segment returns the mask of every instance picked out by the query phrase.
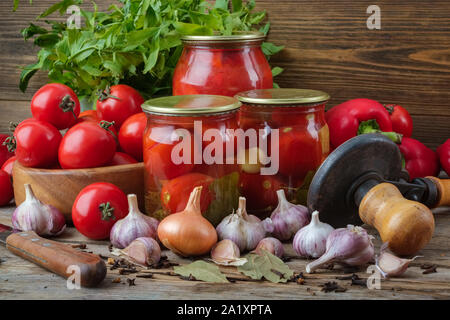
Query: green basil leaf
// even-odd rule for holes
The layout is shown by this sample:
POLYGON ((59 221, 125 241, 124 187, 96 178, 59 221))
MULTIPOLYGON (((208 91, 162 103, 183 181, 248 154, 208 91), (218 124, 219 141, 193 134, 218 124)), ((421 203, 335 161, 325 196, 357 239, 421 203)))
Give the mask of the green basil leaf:
POLYGON ((216 0, 214 7, 214 8, 219 9, 226 10, 228 9, 229 1, 230 0, 216 0))
POLYGON ((159 40, 158 38, 154 38, 152 42, 150 48, 151 46, 151 50, 148 56, 145 61, 145 66, 143 72, 144 74, 150 71, 154 67, 156 63, 158 58, 159 48, 159 40))
POLYGON ((283 68, 279 67, 276 67, 272 68, 272 76, 275 77, 282 73, 284 70, 283 68))
POLYGON ((30 79, 36 72, 42 68, 44 64, 47 59, 51 54, 51 52, 45 49, 41 49, 38 54, 38 62, 29 65, 23 68, 23 69, 20 76, 19 87, 22 92, 25 92, 28 86, 28 84, 30 79))
POLYGON ((284 46, 277 46, 272 43, 268 42, 264 42, 262 45, 262 49, 264 54, 267 55, 273 55, 279 52, 284 49, 284 46))
POLYGON ((232 11, 234 12, 241 11, 242 9, 242 0, 232 0, 232 11))
POLYGON ((58 43, 60 39, 59 35, 55 34, 51 33, 53 34, 43 34, 39 36, 34 40, 34 44, 40 47, 44 48, 48 47, 52 47, 56 45, 56 43, 58 43))
POLYGON ((29 23, 31 24, 27 27, 21 30, 21 33, 25 41, 26 40, 27 40, 35 35, 40 34, 45 34, 49 32, 46 29, 36 25, 32 23, 29 23))
POLYGON ((178 32, 183 35, 212 35, 214 31, 210 28, 202 26, 196 24, 179 22, 174 22, 173 24, 177 32, 178 32))

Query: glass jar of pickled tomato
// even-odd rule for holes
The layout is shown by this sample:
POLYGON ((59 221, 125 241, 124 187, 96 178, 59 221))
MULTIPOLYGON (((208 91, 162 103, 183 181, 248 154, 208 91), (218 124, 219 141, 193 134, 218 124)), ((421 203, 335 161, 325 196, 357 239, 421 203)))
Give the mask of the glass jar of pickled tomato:
POLYGON ((265 37, 261 32, 243 32, 229 36, 186 36, 182 37, 184 48, 174 72, 173 81, 173 95, 206 94, 212 94, 228 96, 233 96, 239 92, 255 89, 273 88, 273 81, 271 69, 260 47, 265 37))
POLYGON ((240 169, 232 156, 228 159, 227 155, 235 152, 226 153, 227 144, 234 150, 234 145, 233 135, 228 133, 226 129, 238 129, 237 118, 240 102, 234 98, 230 97, 213 95, 188 95, 157 98, 146 101, 142 107, 148 118, 143 140, 145 175, 145 207, 148 214, 160 220, 166 216, 184 210, 191 192, 197 186, 202 186, 201 203, 201 209, 205 217, 212 223, 216 225, 227 215, 237 208, 239 195, 238 186, 240 174, 240 169))
POLYGON ((242 104, 239 114, 239 126, 246 132, 257 131, 258 140, 245 142, 246 154, 253 152, 257 154, 257 165, 248 165, 248 154, 240 166, 242 170, 240 178, 240 192, 247 200, 248 211, 261 217, 268 216, 278 203, 276 191, 283 188, 289 201, 299 204, 306 204, 306 198, 310 182, 316 170, 329 153, 329 130, 325 120, 325 103, 329 100, 329 95, 323 91, 300 89, 268 89, 266 90, 255 90, 239 93, 236 97, 242 104))

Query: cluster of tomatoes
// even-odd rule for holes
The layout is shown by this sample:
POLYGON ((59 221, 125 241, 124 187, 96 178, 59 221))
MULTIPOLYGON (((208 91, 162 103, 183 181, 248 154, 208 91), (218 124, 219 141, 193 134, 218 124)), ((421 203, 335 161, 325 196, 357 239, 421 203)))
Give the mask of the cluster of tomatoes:
POLYGON ((78 97, 72 89, 62 84, 52 83, 43 86, 34 95, 31 102, 31 112, 33 117, 20 122, 13 130, 12 136, 3 137, 2 145, 0 149, 0 161, 5 160, 0 175, 0 185, 2 197, 0 205, 8 204, 12 197, 12 188, 10 178, 12 167, 15 161, 26 167, 58 169, 77 169, 136 163, 143 160, 142 149, 142 139, 146 124, 146 115, 142 112, 141 105, 144 101, 141 95, 134 89, 126 85, 116 85, 106 89, 99 97, 96 104, 96 110, 91 110, 80 113, 80 103, 78 97), (6 172, 8 178, 4 178, 6 172))

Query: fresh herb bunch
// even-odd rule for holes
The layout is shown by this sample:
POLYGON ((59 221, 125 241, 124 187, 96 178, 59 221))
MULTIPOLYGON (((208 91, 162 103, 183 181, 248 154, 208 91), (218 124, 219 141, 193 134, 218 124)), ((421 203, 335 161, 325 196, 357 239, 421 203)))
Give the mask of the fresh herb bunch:
MULTIPOLYGON (((85 24, 79 29, 68 27, 66 23, 44 20, 49 28, 43 28, 32 23, 21 32, 25 40, 34 38, 34 44, 41 48, 38 54, 38 61, 23 68, 20 80, 20 90, 25 91, 32 76, 39 70, 46 70, 51 81, 63 83, 73 88, 79 96, 93 99, 99 90, 104 90, 106 86, 121 83, 129 84, 140 91, 147 97, 155 95, 166 95, 171 94, 173 72, 182 50, 180 36, 185 34, 202 35, 220 34, 229 35, 236 31, 245 31, 257 29, 267 34, 271 23, 261 24, 267 15, 265 11, 254 12, 255 0, 250 0, 244 4, 242 0, 216 0, 214 4, 204 0, 119 0, 120 6, 113 3, 106 12, 100 12, 93 1, 94 11, 79 10, 85 24)), ((37 17, 38 21, 57 11, 62 15, 66 15, 66 10, 72 5, 81 5, 84 0, 62 0, 49 8, 37 17)), ((263 51, 268 58, 284 48, 265 41, 262 46, 263 51)), ((282 69, 278 67, 272 69, 274 75, 281 73, 282 69)), ((15 10, 19 0, 14 0, 15 10)))

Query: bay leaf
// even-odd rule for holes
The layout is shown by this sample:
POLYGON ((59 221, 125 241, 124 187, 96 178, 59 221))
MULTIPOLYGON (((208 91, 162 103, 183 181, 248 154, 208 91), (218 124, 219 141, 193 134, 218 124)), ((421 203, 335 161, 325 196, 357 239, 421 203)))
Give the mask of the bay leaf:
POLYGON ((271 282, 278 283, 282 282, 283 283, 287 282, 293 275, 293 270, 291 270, 287 264, 286 264, 280 259, 274 255, 267 251, 263 250, 260 255, 251 253, 244 257, 249 261, 243 265, 238 267, 238 271, 247 276, 253 279, 260 280, 263 278, 271 282))
POLYGON ((225 276, 216 265, 199 260, 190 264, 181 266, 175 266, 174 271, 175 273, 185 277, 189 277, 191 275, 197 280, 208 282, 217 283, 227 283, 229 282, 225 276))

